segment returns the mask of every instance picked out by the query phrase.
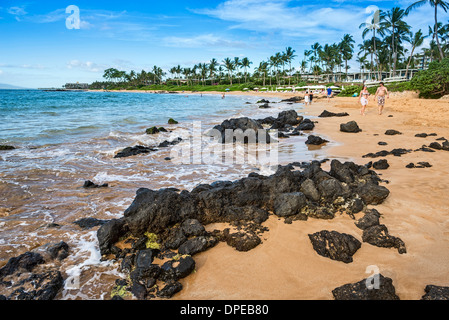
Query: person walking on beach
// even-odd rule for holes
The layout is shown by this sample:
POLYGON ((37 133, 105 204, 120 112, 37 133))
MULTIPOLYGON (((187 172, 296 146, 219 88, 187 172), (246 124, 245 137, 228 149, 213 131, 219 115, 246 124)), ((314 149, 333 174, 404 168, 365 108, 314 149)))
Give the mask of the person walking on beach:
POLYGON ((330 98, 331 99, 333 95, 333 91, 331 87, 327 88, 327 94, 328 102, 330 102, 330 98))
POLYGON ((381 82, 379 87, 376 92, 375 99, 377 98, 379 110, 379 115, 382 115, 383 111, 385 106, 386 98, 389 98, 389 92, 387 88, 385 87, 383 82, 381 82))
POLYGON ((310 91, 309 98, 309 104, 312 105, 313 99, 314 95, 313 97, 313 91, 310 91))
POLYGON ((365 110, 368 104, 368 98, 370 95, 369 90, 368 92, 367 86, 364 86, 361 92, 360 93, 360 102, 362 106, 361 112, 361 115, 365 116, 365 110))

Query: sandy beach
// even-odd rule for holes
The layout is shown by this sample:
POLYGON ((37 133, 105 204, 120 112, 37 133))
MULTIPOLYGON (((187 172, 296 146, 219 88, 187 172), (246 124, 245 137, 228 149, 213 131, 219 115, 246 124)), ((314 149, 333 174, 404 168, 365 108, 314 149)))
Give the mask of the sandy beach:
MULTIPOLYGON (((354 256, 354 263, 346 264, 321 257, 312 248, 308 235, 323 230, 336 231, 350 234, 361 240, 362 232, 348 215, 339 216, 332 220, 321 220, 295 221, 289 225, 273 215, 264 225, 271 230, 263 235, 263 243, 248 253, 240 253, 223 243, 214 248, 196 256, 196 272, 182 281, 184 288, 174 299, 263 299, 300 300, 333 299, 331 291, 344 284, 357 282, 371 275, 366 269, 374 265, 382 275, 392 278, 398 296, 403 300, 418 300, 423 296, 426 285, 448 286, 449 242, 449 200, 447 196, 449 169, 447 165, 448 151, 439 150, 433 153, 425 152, 414 152, 397 157, 390 155, 384 158, 370 159, 361 157, 368 153, 402 148, 415 150, 442 137, 449 137, 449 125, 447 112, 449 108, 448 100, 427 100, 417 99, 414 93, 391 94, 383 116, 378 116, 375 101, 370 101, 366 116, 360 116, 357 98, 335 98, 329 103, 324 99, 306 108, 306 116, 318 116, 324 110, 349 113, 350 117, 338 118, 319 118, 314 132, 332 142, 325 149, 329 158, 350 161, 363 165, 373 160, 387 159, 390 169, 376 171, 390 183, 384 184, 391 192, 389 198, 381 205, 374 207, 382 214, 381 223, 386 225, 392 235, 399 237, 405 242, 408 253, 401 255, 394 249, 379 248, 365 243, 354 256), (339 131, 340 124, 355 120, 363 131, 359 133, 343 133, 339 131), (410 169, 406 168, 406 164, 428 161, 433 167, 410 169), (384 133, 391 128, 400 131, 402 135, 388 136, 384 133), (419 133, 435 133, 438 135, 425 138, 414 137, 419 133), (386 142, 388 146, 379 146, 378 142, 386 142)), ((208 229, 225 227, 210 225, 208 229)), ((363 213, 358 213, 356 219, 362 218, 363 213)), ((322 168, 328 170, 327 163, 322 168)))

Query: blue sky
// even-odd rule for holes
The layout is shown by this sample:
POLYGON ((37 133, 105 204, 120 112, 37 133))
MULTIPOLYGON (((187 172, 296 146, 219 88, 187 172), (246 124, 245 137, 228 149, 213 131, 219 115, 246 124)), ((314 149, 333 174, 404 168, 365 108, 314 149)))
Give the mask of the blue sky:
MULTIPOLYGON (((304 50, 309 48, 314 42, 327 43, 338 42, 345 33, 352 34, 357 42, 361 42, 361 30, 357 27, 369 17, 366 8, 372 4, 385 11, 395 6, 407 7, 413 0, 386 1, 332 0, 323 1, 283 0, 266 0, 148 1, 46 1, 28 0, 18 1, 0 0, 0 82, 32 88, 43 87, 60 87, 67 82, 91 82, 102 79, 103 70, 113 67, 123 70, 150 70, 155 64, 166 70, 178 64, 185 67, 215 58, 220 61, 227 57, 249 57, 255 65, 289 46, 296 50, 298 56, 295 61, 296 67, 302 58, 304 50), (80 9, 81 29, 67 29, 66 24, 67 15, 66 8, 70 5, 75 5, 80 9)), ((409 15, 407 21, 416 32, 420 27, 427 32, 428 26, 433 24, 433 16, 431 7, 425 6, 409 15)), ((440 20, 447 23, 449 14, 441 11, 440 20)), ((358 67, 354 63, 352 70, 358 67)))

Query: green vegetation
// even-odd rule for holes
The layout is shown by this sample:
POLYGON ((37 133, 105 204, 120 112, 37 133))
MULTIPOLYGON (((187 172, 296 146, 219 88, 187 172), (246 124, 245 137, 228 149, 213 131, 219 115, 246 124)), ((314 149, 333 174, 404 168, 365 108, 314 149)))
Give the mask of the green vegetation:
POLYGON ((122 298, 124 298, 128 296, 131 296, 131 294, 128 290, 128 286, 124 285, 118 285, 114 287, 110 294, 111 298, 118 296, 122 298))
POLYGON ((160 244, 157 242, 158 238, 156 234, 147 232, 144 234, 147 238, 146 247, 148 249, 160 249, 160 244))
POLYGON ((427 98, 439 98, 445 95, 449 94, 449 58, 446 58, 440 62, 436 61, 431 63, 428 70, 421 71, 413 78, 410 84, 412 88, 420 93, 420 97, 427 98))

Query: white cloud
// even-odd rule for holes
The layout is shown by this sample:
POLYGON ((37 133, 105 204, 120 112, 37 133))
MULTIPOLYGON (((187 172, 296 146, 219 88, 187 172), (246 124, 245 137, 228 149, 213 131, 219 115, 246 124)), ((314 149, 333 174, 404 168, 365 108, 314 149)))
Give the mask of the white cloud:
POLYGON ((39 70, 46 69, 46 67, 40 64, 35 65, 27 64, 0 64, 0 67, 5 68, 25 69, 37 69, 39 70))
POLYGON ((70 69, 81 69, 86 71, 95 73, 102 72, 106 69, 107 69, 107 66, 88 61, 70 60, 67 64, 67 68, 70 69))
POLYGON ((366 12, 359 7, 351 5, 335 7, 336 8, 304 4, 296 5, 299 2, 288 0, 227 0, 219 5, 214 9, 203 9, 191 10, 196 13, 206 15, 230 22, 235 23, 231 28, 235 28, 259 32, 278 32, 290 36, 321 36, 327 34, 331 35, 332 31, 346 32, 358 27, 362 21, 366 20, 366 12))
POLYGON ((0 75, 4 74, 3 73, 2 69, 1 71, 0 69, 0 75))
POLYGON ((9 14, 19 16, 25 15, 28 13, 24 10, 26 9, 23 7, 14 6, 7 9, 7 11, 9 14))
POLYGON ((169 47, 195 48, 204 48, 212 46, 235 47, 241 48, 249 46, 247 44, 241 41, 236 41, 224 39, 220 37, 216 36, 212 34, 206 34, 190 37, 180 37, 176 36, 166 37, 162 40, 162 44, 169 47))

